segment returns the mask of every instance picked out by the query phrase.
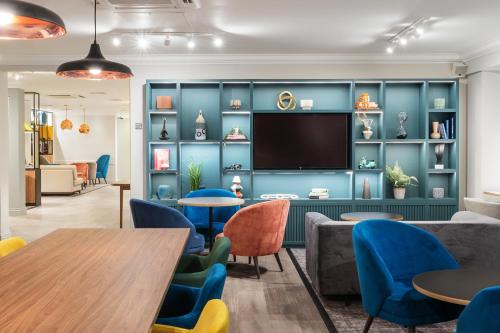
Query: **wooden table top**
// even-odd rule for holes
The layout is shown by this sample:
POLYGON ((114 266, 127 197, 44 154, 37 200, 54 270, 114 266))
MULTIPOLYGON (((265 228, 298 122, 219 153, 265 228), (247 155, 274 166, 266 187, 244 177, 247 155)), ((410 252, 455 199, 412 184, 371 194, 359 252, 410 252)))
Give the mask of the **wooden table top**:
POLYGON ((187 206, 202 207, 221 207, 236 206, 243 205, 245 201, 239 198, 223 197, 197 197, 193 198, 182 198, 177 201, 179 205, 187 206))
POLYGON ((155 320, 185 245, 190 229, 60 229, 1 259, 0 264, 0 333, 70 332, 114 332, 147 333, 155 320))
POLYGON ((387 219, 397 221, 401 221, 405 218, 401 215, 381 212, 350 212, 352 213, 347 213, 341 214, 340 218, 341 218, 342 221, 351 221, 355 222, 372 219, 387 219))
POLYGON ((423 273, 416 276, 413 280, 413 285, 416 290, 425 295, 432 298, 451 303, 463 305, 469 304, 473 297, 481 290, 488 287, 500 285, 500 271, 490 270, 479 270, 457 269, 455 270, 442 270, 423 273))
POLYGON ((111 185, 116 186, 126 186, 130 187, 130 180, 118 180, 113 182, 112 181, 111 185))

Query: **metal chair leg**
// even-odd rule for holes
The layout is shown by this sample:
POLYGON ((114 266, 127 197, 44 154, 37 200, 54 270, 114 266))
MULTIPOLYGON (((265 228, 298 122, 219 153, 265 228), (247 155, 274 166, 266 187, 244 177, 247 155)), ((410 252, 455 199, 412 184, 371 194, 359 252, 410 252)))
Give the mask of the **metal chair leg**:
POLYGON ((363 333, 368 333, 369 330, 371 326, 374 319, 374 317, 373 316, 369 316, 366 321, 365 326, 363 330, 363 333))
POLYGON ((253 259, 256 271, 257 277, 259 280, 260 278, 260 271, 258 263, 258 257, 256 256, 254 256, 253 259))
POLYGON ((279 253, 275 253, 274 255, 278 264, 279 267, 282 273, 284 271, 279 255, 279 253))
POLYGON ((416 329, 413 325, 412 327, 408 327, 408 333, 416 333, 416 329))

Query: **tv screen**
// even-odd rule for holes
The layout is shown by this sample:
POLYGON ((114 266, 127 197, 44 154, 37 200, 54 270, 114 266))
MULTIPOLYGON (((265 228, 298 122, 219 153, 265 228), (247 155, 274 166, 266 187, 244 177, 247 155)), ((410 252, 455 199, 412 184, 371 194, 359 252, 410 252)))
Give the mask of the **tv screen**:
POLYGON ((253 133, 253 157, 254 169, 283 169, 287 170, 318 169, 351 169, 351 114, 302 113, 292 114, 267 114, 254 114, 253 133))

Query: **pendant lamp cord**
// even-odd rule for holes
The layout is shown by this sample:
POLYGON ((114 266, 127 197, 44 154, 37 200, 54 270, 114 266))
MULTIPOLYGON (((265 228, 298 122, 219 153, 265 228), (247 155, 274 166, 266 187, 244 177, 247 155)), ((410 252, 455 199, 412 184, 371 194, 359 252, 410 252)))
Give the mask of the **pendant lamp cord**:
POLYGON ((96 15, 97 9, 97 0, 94 0, 94 44, 96 44, 96 40, 97 32, 96 33, 97 27, 96 19, 97 13, 96 15))

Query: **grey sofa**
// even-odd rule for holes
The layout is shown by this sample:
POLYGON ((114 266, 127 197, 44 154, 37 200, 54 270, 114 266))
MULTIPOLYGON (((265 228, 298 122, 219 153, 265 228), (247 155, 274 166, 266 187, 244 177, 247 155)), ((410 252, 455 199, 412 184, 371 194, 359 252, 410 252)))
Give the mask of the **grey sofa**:
MULTIPOLYGON (((356 222, 333 221, 319 213, 307 213, 305 219, 306 268, 314 286, 322 295, 359 295, 359 287, 352 242, 352 229, 356 222)), ((483 268, 500 269, 500 220, 471 212, 457 212, 450 221, 429 221, 407 222, 413 225, 423 228, 436 236, 464 268, 483 268)))

